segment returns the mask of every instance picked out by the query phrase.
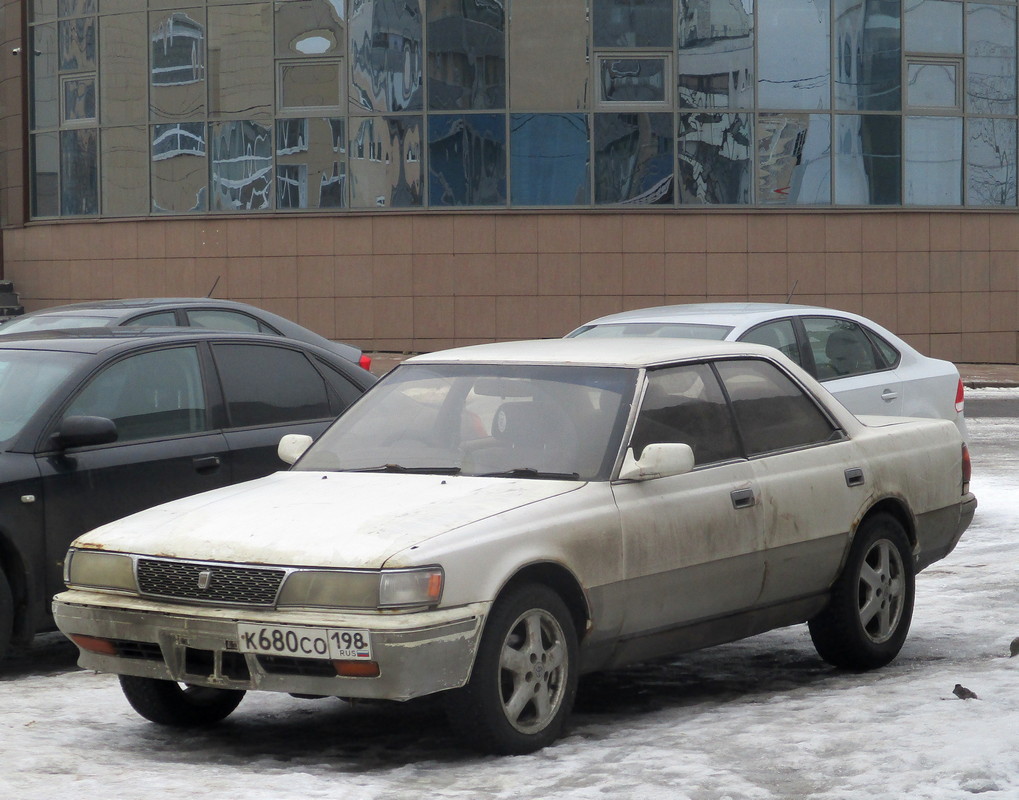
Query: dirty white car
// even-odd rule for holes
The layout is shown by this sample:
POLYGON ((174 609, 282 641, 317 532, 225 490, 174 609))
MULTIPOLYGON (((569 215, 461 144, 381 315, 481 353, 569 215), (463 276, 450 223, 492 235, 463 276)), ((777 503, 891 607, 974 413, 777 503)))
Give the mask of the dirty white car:
POLYGON ((167 725, 202 725, 228 716, 248 689, 396 701, 442 692, 452 723, 476 748, 518 754, 544 746, 559 736, 582 673, 746 637, 775 627, 807 622, 820 657, 838 666, 860 670, 884 665, 899 653, 911 621, 915 572, 950 553, 974 514, 967 453, 956 426, 946 420, 856 419, 814 380, 772 348, 744 343, 577 339, 485 345, 412 358, 389 374, 316 441, 287 436, 280 454, 297 464, 288 472, 164 505, 97 529, 75 541, 65 565, 68 590, 55 598, 55 620, 80 649, 80 666, 119 674, 126 697, 142 716, 167 725))

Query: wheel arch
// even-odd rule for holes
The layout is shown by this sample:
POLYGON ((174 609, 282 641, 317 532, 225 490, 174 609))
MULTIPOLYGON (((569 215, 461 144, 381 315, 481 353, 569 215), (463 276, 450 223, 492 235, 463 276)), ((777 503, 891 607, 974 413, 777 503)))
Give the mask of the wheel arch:
POLYGON ((915 519, 907 504, 899 497, 886 497, 879 500, 869 507, 866 512, 862 514, 854 530, 854 539, 857 530, 869 519, 878 514, 885 513, 897 520, 902 525, 911 549, 915 552, 918 542, 915 519))
POLYGON ((579 581, 574 574, 563 565, 553 562, 540 562, 525 566, 518 571, 504 584, 499 593, 500 597, 509 589, 529 583, 535 583, 544 585, 556 592, 564 602, 571 615, 579 641, 584 639, 592 615, 586 595, 579 581))

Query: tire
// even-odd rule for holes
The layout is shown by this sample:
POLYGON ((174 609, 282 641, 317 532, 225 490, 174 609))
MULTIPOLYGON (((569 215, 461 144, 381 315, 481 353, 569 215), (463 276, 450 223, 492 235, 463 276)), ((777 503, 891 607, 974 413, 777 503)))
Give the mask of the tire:
POLYGON ((143 717, 155 723, 173 727, 202 727, 214 724, 227 717, 239 704, 244 697, 245 691, 184 685, 171 681, 123 675, 118 677, 123 692, 133 709, 143 717))
POLYGON ((470 680, 465 687, 448 693, 446 708, 451 724, 470 746, 483 752, 505 755, 526 754, 545 747, 558 737, 574 702, 577 687, 578 643, 574 621, 563 601, 555 592, 543 585, 527 584, 509 590, 497 600, 486 623, 470 680))
POLYGON ((897 656, 906 638, 911 621, 915 592, 915 568, 909 543, 902 525, 891 515, 880 513, 864 519, 857 531, 845 568, 833 587, 830 601, 826 609, 808 623, 812 641, 819 655, 832 666, 861 671, 885 666, 897 656))
POLYGON ((6 656, 9 648, 13 632, 14 612, 13 596, 4 571, 0 567, 0 661, 6 656))

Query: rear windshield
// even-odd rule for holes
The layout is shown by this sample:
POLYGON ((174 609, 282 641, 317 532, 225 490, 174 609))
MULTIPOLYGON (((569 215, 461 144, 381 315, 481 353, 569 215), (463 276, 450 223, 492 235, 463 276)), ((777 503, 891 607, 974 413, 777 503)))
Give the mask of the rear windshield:
POLYGON ((0 334, 26 333, 35 331, 83 328, 96 328, 110 325, 114 322, 114 318, 107 316, 97 316, 62 314, 41 314, 37 316, 27 316, 9 321, 0 326, 0 334))

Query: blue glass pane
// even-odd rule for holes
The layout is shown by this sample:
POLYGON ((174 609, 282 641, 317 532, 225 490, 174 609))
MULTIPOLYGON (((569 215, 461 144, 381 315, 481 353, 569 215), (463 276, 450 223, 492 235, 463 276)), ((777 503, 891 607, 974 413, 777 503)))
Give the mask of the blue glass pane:
POLYGON ((897 111, 901 106, 900 73, 901 51, 901 0, 835 0, 835 107, 844 110, 897 111))
POLYGON ((596 114, 594 118, 594 201, 598 204, 631 204, 636 205, 671 204, 673 200, 674 166, 672 115, 664 113, 621 113, 617 114, 596 114))
POLYGON ((678 173, 680 202, 684 204, 747 204, 751 202, 753 141, 752 114, 680 114, 678 130, 678 173))
POLYGON ((389 112, 421 109, 424 54, 423 43, 423 19, 419 0, 375 0, 354 4, 349 21, 351 71, 349 101, 352 109, 379 112, 389 112))
POLYGON ((271 131, 266 125, 252 121, 235 121, 211 124, 212 180, 212 210, 256 210, 270 208, 272 189, 272 164, 271 131))
POLYGON ((672 47, 672 0, 594 0, 593 11, 594 39, 596 47, 672 47))
POLYGON ((277 208, 338 208, 346 206, 347 168, 345 141, 345 120, 341 118, 297 118, 276 120, 276 188, 277 208))
POLYGON ((586 114, 516 114, 511 116, 510 162, 512 179, 511 200, 514 205, 565 205, 586 204, 590 202, 589 163, 589 135, 586 114))
POLYGON ((156 125, 152 127, 151 167, 152 210, 156 212, 194 212, 207 210, 208 178, 206 132, 204 123, 181 122, 172 124, 156 125))
POLYGON ((905 203, 912 205, 962 205, 962 170, 963 130, 962 118, 956 117, 907 117, 905 121, 905 203))
POLYGON ((753 0, 736 3, 725 0, 680 0, 678 27, 678 75, 679 107, 684 108, 752 108, 754 91, 754 51, 753 0))
POLYGON ((428 62, 429 108, 438 110, 504 109, 506 96, 505 15, 502 0, 462 0, 456 3, 432 3, 427 9, 428 31, 428 62))
POLYGON ((758 0, 758 106, 762 108, 815 110, 830 108, 830 8, 827 2, 805 2, 801 0, 758 0))
POLYGON ((1016 203, 1017 128, 1015 120, 975 118, 967 121, 967 190, 966 203, 970 205, 1015 207, 1016 203))
POLYGON ((836 115, 835 152, 835 203, 849 205, 895 205, 901 203, 901 118, 897 116, 865 115, 836 115))
POLYGON ((968 4, 966 19, 966 111, 991 114, 1016 114, 1016 8, 1009 6, 968 4))
POLYGON ((60 212, 62 216, 97 214, 99 210, 98 203, 97 133, 95 129, 63 131, 60 134, 61 184, 61 207, 60 212))
POLYGON ((758 178, 757 195, 760 205, 831 204, 831 118, 827 115, 789 114, 760 114, 757 120, 758 178))
POLYGON ((351 203, 353 207, 368 208, 412 207, 423 205, 422 119, 418 116, 351 118, 350 161, 351 185, 351 203))
POLYGON ((506 149, 505 116, 493 114, 475 115, 431 115, 428 120, 428 146, 429 202, 432 206, 503 205, 506 201, 506 149))

